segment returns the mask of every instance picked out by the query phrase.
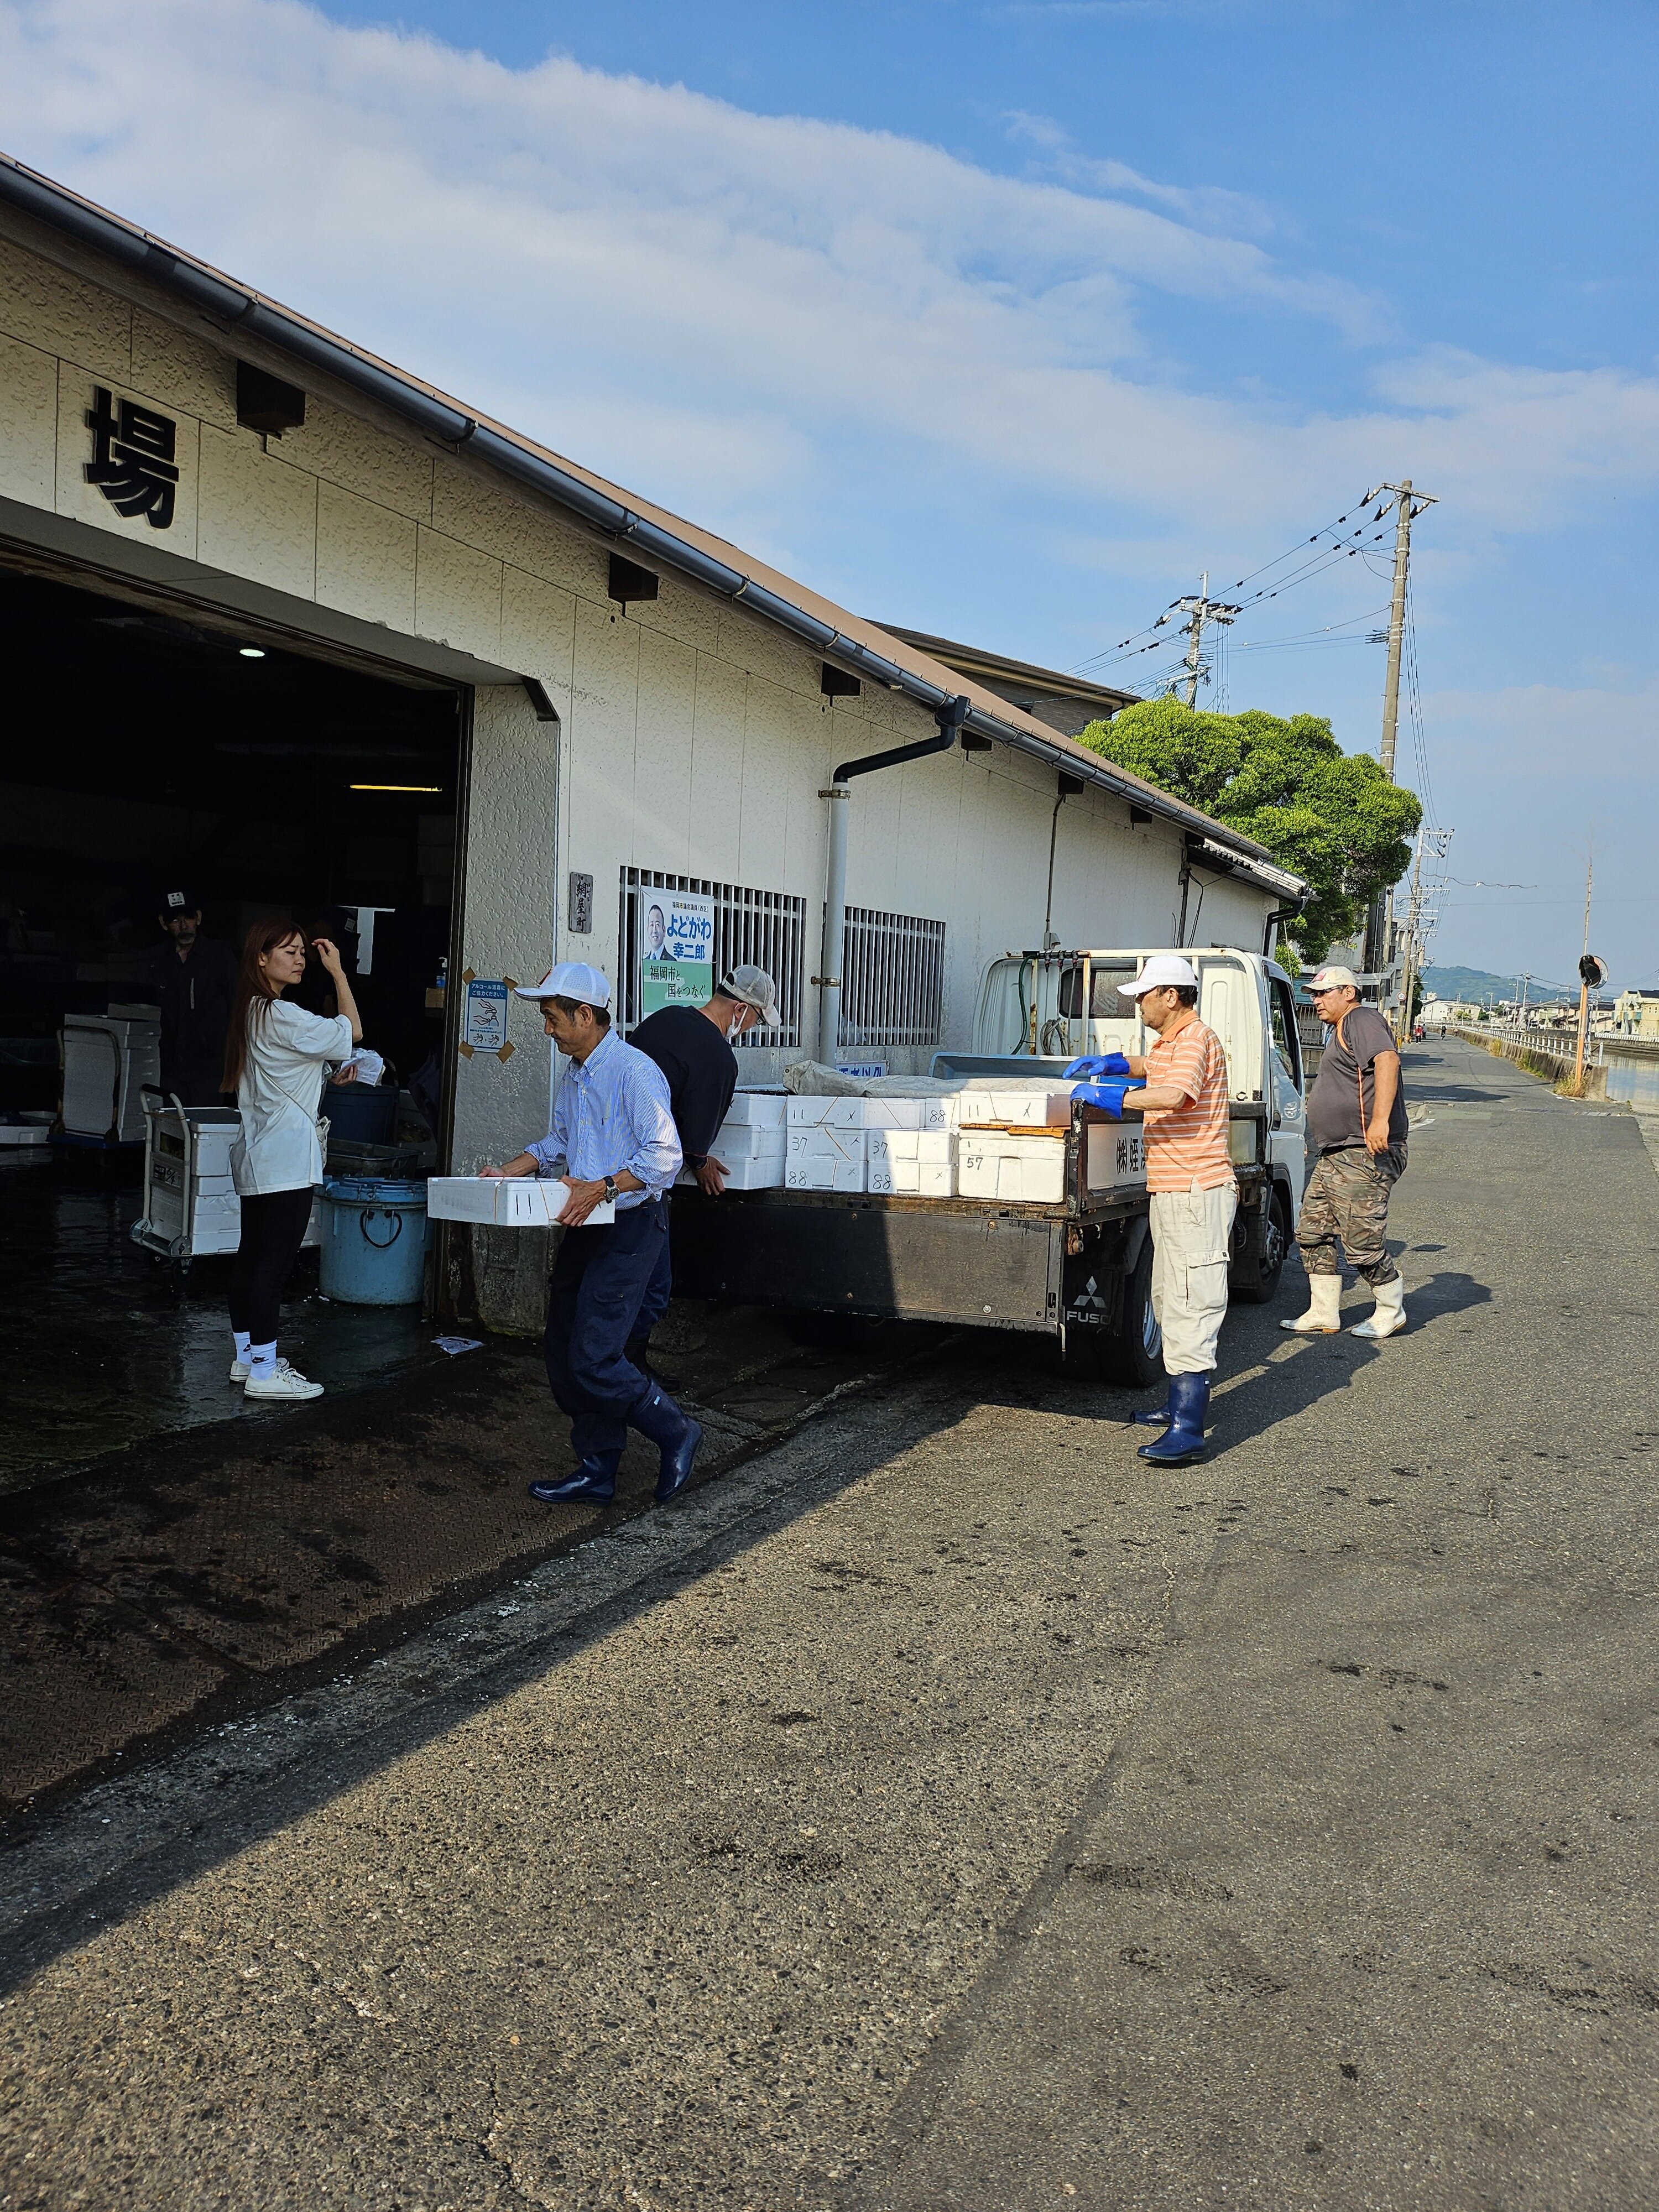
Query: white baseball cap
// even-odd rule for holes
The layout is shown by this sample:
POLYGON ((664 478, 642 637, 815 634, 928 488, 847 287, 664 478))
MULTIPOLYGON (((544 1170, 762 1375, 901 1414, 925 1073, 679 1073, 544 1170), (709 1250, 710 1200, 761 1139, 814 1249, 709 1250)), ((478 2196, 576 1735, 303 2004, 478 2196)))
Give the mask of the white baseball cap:
POLYGON ((609 1007, 613 994, 609 979, 597 967, 583 963, 557 963, 540 982, 532 987, 515 986, 515 994, 537 1002, 553 997, 567 998, 597 1007, 609 1007))
POLYGON ((1133 981, 1118 985, 1119 994, 1136 998, 1156 988, 1197 988, 1199 979, 1190 963, 1178 955, 1158 954, 1147 959, 1139 975, 1133 981))
POLYGON ((767 1025, 779 1025, 781 1022, 775 983, 767 972, 753 964, 740 964, 730 969, 717 988, 721 994, 755 1009, 767 1025))
POLYGON ((1344 965, 1330 965, 1320 969, 1312 977, 1309 986, 1310 994, 1346 987, 1358 990, 1358 979, 1352 969, 1344 965))

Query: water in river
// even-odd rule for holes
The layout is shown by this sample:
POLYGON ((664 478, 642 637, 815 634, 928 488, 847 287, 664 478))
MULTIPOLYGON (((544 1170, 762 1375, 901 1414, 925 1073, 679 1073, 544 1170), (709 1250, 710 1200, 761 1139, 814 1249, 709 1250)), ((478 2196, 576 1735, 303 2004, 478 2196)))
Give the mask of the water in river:
POLYGON ((1608 1048, 1606 1062, 1607 1095, 1609 1099, 1629 1103, 1640 1111, 1659 1113, 1659 1060, 1646 1059, 1627 1059, 1616 1054, 1615 1048, 1608 1048))

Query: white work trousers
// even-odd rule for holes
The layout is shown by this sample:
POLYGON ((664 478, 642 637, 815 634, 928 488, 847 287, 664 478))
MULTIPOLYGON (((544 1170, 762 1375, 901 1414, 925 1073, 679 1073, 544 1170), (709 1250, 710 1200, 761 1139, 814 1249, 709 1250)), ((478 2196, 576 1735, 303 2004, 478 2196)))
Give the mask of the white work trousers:
POLYGON ((1206 1374, 1215 1369, 1219 1330, 1227 1309, 1231 1236, 1237 1204, 1237 1185, 1230 1183, 1212 1188, 1152 1193, 1150 1201, 1150 1221, 1154 1249, 1152 1289, 1153 1309, 1163 1332, 1163 1359, 1166 1375, 1206 1374))

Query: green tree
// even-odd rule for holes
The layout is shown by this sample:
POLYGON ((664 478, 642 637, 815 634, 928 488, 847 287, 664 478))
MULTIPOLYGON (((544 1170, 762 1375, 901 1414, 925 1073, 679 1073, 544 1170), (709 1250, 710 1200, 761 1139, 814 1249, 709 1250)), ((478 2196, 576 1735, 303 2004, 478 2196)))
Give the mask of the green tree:
POLYGON ((1305 961, 1318 961, 1332 943, 1354 934, 1372 897, 1401 879, 1409 861, 1409 842, 1422 817, 1415 795, 1388 781, 1374 757, 1343 754, 1328 720, 1306 714, 1285 719, 1255 710, 1235 715, 1191 709, 1173 698, 1143 702, 1085 729, 1079 740, 1096 752, 1253 839, 1311 886, 1304 912, 1286 928, 1305 961))

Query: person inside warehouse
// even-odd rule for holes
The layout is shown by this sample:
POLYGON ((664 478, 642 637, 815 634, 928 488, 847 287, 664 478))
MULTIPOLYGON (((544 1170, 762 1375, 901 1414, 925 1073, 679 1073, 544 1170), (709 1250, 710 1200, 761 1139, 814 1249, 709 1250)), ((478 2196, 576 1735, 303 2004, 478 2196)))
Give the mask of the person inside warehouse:
POLYGON ((611 1026, 610 981, 587 963, 562 963, 533 987, 515 986, 517 994, 538 1003, 547 1034, 569 1063, 555 1097, 550 1133, 501 1166, 483 1167, 484 1176, 546 1176, 563 1181, 569 1193, 560 1218, 562 1231, 550 1280, 544 1352, 552 1395, 570 1419, 579 1464, 570 1476, 528 1486, 538 1502, 611 1501, 629 1426, 657 1445, 660 1456, 655 1498, 665 1503, 688 1483, 703 1431, 660 1386, 630 1361, 627 1348, 668 1235, 664 1200, 683 1162, 665 1077, 653 1060, 623 1040, 611 1026), (595 1224, 587 1218, 601 1201, 615 1208, 611 1222, 595 1224))
MULTIPOLYGON (((686 1166, 706 1197, 717 1198, 724 1190, 727 1170, 709 1151, 735 1093, 739 1065, 732 1042, 763 1023, 775 1027, 781 1022, 776 985, 759 966, 740 964, 729 971, 703 1006, 667 1006, 649 1015, 633 1032, 629 1042, 655 1062, 667 1079, 672 1113, 686 1166)), ((627 1351, 629 1360, 673 1391, 677 1384, 648 1366, 650 1334, 666 1310, 672 1291, 670 1243, 665 1237, 627 1351)))
POLYGON ((301 1401, 320 1396, 324 1389, 277 1356, 280 1295, 301 1246, 324 1164, 318 1114, 328 1063, 343 1061, 362 1037, 358 1010, 336 945, 320 937, 310 947, 331 983, 339 1013, 331 1018, 310 1012, 283 996, 305 976, 308 951, 304 933, 286 918, 254 923, 246 940, 231 1014, 222 1075, 223 1088, 235 1094, 242 1124, 231 1151, 232 1176, 240 1202, 240 1240, 232 1273, 229 1300, 234 1351, 230 1376, 252 1400, 301 1401))
POLYGON ((236 958, 227 945, 202 935, 200 902, 192 893, 175 887, 163 893, 157 921, 169 939, 150 956, 141 988, 160 1007, 160 1079, 163 1093, 187 1106, 217 1107, 222 1103, 222 1086, 226 1044, 238 974, 236 958))
POLYGON ((1138 1000, 1142 1019, 1157 1040, 1146 1056, 1116 1054, 1076 1061, 1066 1072, 1097 1078, 1073 1091, 1120 1119, 1124 1107, 1142 1109, 1151 1232, 1154 1242, 1152 1303, 1163 1334, 1163 1358, 1170 1385, 1164 1407, 1134 1413, 1135 1424, 1164 1429, 1163 1436, 1139 1447, 1139 1456, 1154 1463, 1181 1466, 1204 1455, 1205 1425, 1221 1325, 1226 1313, 1231 1232, 1237 1204, 1237 1180, 1229 1150, 1229 1100, 1225 1055, 1219 1039, 1197 1016, 1198 975, 1189 962, 1176 954, 1150 956, 1134 981, 1118 985, 1121 994, 1138 1000))

